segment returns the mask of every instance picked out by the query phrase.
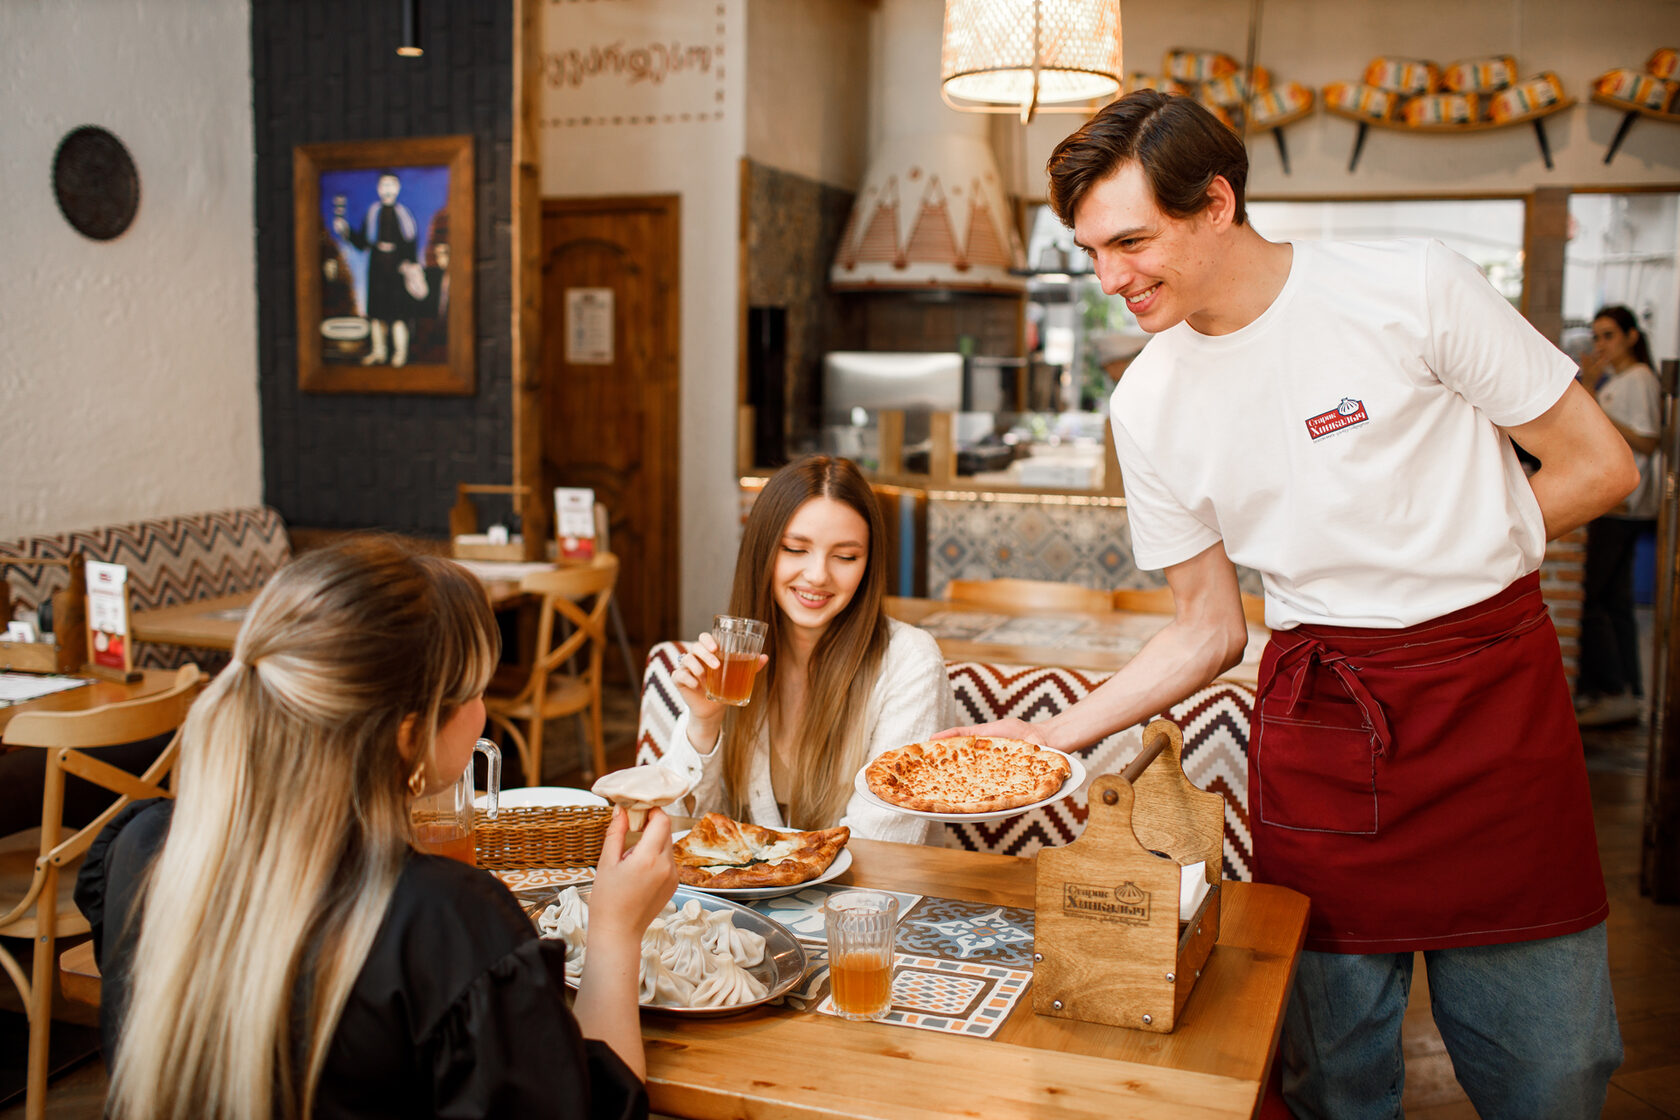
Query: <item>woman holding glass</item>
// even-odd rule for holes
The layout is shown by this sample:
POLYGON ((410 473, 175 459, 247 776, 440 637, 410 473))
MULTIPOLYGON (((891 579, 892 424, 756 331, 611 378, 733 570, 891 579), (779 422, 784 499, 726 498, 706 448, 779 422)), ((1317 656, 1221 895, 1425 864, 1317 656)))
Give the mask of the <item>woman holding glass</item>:
POLYGON ((721 668, 718 645, 710 633, 700 635, 672 676, 687 711, 679 718, 661 765, 684 770, 694 779, 691 812, 715 811, 763 826, 813 829, 847 825, 857 837, 915 843, 926 842, 929 822, 878 808, 853 792, 856 772, 887 750, 922 740, 954 722, 954 707, 942 655, 932 636, 885 615, 886 562, 883 518, 871 489, 850 460, 817 456, 786 465, 768 480, 745 523, 728 613, 765 622, 767 634, 749 702, 738 708, 710 698, 702 679, 721 668))
POLYGON ((647 1115, 636 983, 641 934, 676 887, 667 817, 655 811, 635 849, 625 854, 626 816, 614 814, 591 897, 589 963, 572 1012, 566 1005, 563 942, 542 941, 510 893, 485 871, 413 849, 410 800, 454 784, 470 760, 485 718, 481 695, 497 661, 499 635, 481 585, 460 566, 374 539, 305 553, 266 585, 238 636, 232 661, 196 701, 183 728, 174 799, 137 803, 113 820, 92 849, 78 881, 77 902, 91 922, 103 976, 102 1027, 112 1078, 106 1114, 115 1118, 468 1116, 631 1117, 647 1115))

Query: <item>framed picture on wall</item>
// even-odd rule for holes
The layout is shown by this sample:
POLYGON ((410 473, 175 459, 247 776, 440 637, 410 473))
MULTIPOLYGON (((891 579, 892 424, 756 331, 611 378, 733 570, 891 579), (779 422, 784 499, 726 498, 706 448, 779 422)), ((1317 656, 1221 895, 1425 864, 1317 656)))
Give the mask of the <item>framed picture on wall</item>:
POLYGON ((460 136, 309 144, 293 148, 298 372, 300 390, 311 392, 471 395, 475 391, 473 302, 474 188, 472 136, 460 136))

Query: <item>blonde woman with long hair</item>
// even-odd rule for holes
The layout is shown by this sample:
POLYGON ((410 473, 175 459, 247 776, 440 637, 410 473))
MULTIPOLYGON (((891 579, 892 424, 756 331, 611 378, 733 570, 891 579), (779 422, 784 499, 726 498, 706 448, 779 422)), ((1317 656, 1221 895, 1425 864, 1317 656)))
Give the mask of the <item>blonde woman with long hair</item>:
POLYGON ((767 622, 765 650, 749 704, 737 709, 706 698, 702 675, 719 664, 716 642, 706 633, 692 645, 672 677, 685 706, 661 765, 686 770, 694 780, 693 812, 716 811, 768 827, 823 828, 843 824, 865 838, 921 843, 927 841, 927 822, 878 808, 854 793, 853 778, 873 757, 949 726, 954 706, 940 650, 931 635, 885 615, 886 561, 884 520, 870 487, 850 460, 814 456, 785 466, 767 481, 745 522, 728 613, 767 622))
POLYGON ((589 968, 572 1015, 565 1006, 563 943, 541 940, 509 892, 488 873, 413 849, 409 801, 458 780, 485 720, 481 696, 497 660, 499 640, 483 589, 458 565, 374 538, 305 554, 280 571, 258 597, 237 639, 233 660, 195 703, 185 724, 174 800, 142 803, 112 823, 96 846, 78 883, 78 900, 93 922, 103 975, 102 1025, 112 1080, 106 1112, 119 1120, 198 1117, 645 1116, 644 1062, 635 1003, 640 934, 675 888, 667 818, 656 812, 635 849, 624 854, 625 816, 614 814, 593 892, 589 968))

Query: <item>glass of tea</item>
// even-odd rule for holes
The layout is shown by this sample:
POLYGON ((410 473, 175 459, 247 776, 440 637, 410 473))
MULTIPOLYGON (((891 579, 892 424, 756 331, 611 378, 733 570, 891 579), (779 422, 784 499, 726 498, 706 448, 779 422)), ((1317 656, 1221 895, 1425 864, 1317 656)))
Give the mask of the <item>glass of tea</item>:
POLYGON ((714 617, 712 636, 718 647, 719 667, 706 669, 702 683, 707 699, 735 706, 744 706, 749 702, 759 661, 768 627, 763 621, 720 614, 714 617))
MULTIPOLYGON (((470 762, 459 778, 438 792, 414 798, 410 803, 415 845, 420 850, 449 857, 476 867, 475 826, 475 797, 473 768, 470 762)), ((475 752, 485 754, 488 763, 486 815, 491 818, 497 817, 501 759, 499 749, 492 740, 480 738, 475 745, 475 752)))
POLYGON ((884 1018, 891 1007, 892 960, 899 903, 893 895, 878 891, 850 890, 830 895, 823 908, 828 949, 832 1000, 837 1014, 849 1020, 870 1020, 884 1018))

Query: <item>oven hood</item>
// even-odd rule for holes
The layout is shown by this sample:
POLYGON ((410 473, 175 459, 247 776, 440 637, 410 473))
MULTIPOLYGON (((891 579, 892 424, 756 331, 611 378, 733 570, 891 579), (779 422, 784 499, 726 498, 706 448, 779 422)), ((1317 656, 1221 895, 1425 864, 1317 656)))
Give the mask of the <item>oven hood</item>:
POLYGON ((1021 292, 1024 280, 1011 271, 1023 269, 1024 253, 991 146, 987 118, 952 111, 939 96, 943 5, 922 0, 884 0, 877 16, 878 67, 873 84, 871 114, 879 138, 839 244, 829 276, 833 290, 935 290, 1021 292))

